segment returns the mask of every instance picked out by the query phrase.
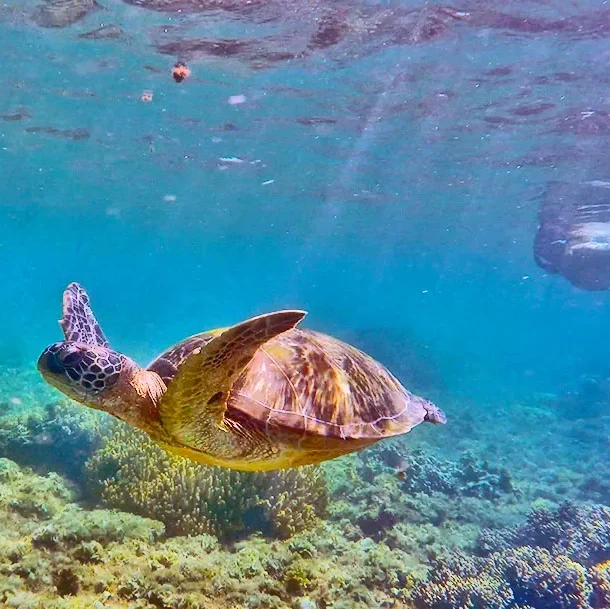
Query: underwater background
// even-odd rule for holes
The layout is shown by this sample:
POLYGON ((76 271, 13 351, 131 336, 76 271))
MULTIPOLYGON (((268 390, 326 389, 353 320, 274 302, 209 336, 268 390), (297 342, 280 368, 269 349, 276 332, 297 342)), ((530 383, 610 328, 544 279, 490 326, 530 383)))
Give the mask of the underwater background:
POLYGON ((258 1, 58 0, 42 3, 8 0, 0 5, 0 269, 0 576, 0 606, 23 608, 294 608, 585 609, 610 607, 610 384, 608 292, 582 290, 536 266, 533 251, 540 202, 553 182, 610 184, 610 11, 605 2, 428 2, 258 1), (429 397, 447 413, 447 426, 420 426, 407 435, 317 467, 270 474, 242 474, 174 460, 139 434, 62 397, 39 378, 35 362, 44 347, 60 339, 61 293, 72 280, 84 285, 111 345, 145 365, 169 346, 193 334, 282 308, 307 309, 306 326, 348 341, 386 364, 412 392, 429 397), (178 85, 170 73, 177 59, 187 62, 191 76, 178 85))

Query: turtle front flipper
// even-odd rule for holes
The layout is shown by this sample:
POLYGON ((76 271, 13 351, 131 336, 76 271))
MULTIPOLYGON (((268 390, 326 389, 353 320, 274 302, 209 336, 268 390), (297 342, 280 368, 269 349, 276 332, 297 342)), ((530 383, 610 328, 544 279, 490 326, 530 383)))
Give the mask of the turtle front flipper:
POLYGON ((63 297, 63 317, 59 322, 64 334, 66 341, 75 342, 88 345, 94 345, 108 348, 109 344, 104 334, 91 309, 88 294, 79 284, 74 282, 69 285, 64 292, 63 297))
POLYGON ((215 444, 211 437, 223 428, 224 415, 230 390, 234 381, 249 363, 259 348, 272 338, 295 327, 307 315, 304 311, 286 310, 256 317, 229 328, 203 346, 196 349, 180 367, 176 376, 170 384, 159 405, 159 416, 166 431, 181 443, 205 450, 210 443, 215 444))

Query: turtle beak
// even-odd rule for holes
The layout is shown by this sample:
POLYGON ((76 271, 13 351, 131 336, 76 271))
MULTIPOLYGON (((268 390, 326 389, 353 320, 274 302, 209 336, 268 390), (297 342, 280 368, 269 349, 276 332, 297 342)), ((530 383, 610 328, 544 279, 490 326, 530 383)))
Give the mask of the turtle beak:
POLYGON ((55 374, 62 374, 65 368, 61 365, 61 361, 59 354, 61 349, 59 344, 57 343, 46 348, 40 356, 37 363, 37 369, 43 374, 47 372, 55 374))
POLYGON ((37 366, 38 370, 42 373, 49 372, 56 374, 61 374, 65 370, 61 364, 61 361, 57 353, 49 349, 45 349, 45 350, 38 359, 37 366))

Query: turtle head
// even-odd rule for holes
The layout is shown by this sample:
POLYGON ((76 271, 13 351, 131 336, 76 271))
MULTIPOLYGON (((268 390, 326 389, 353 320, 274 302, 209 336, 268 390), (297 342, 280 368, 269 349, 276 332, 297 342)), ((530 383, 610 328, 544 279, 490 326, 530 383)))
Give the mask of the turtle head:
POLYGON ((63 298, 63 315, 60 321, 65 340, 49 345, 39 357, 37 367, 45 380, 70 398, 89 407, 105 411, 138 428, 148 431, 155 416, 157 403, 167 388, 158 374, 141 368, 130 358, 110 348, 105 336, 91 309, 89 298, 85 290, 78 283, 72 283, 66 288, 63 298))
POLYGON ((131 361, 123 355, 106 347, 62 340, 53 344, 46 348, 39 358, 37 366, 45 380, 71 398, 81 403, 97 408, 105 409, 102 404, 103 400, 107 398, 110 392, 118 386, 122 378, 129 373, 133 365, 131 361))
POLYGON ((37 366, 44 379, 50 384, 72 399, 91 408, 104 411, 140 429, 150 432, 158 401, 166 390, 166 386, 156 373, 142 369, 132 360, 126 356, 107 347, 62 340, 47 347, 39 357, 37 366))

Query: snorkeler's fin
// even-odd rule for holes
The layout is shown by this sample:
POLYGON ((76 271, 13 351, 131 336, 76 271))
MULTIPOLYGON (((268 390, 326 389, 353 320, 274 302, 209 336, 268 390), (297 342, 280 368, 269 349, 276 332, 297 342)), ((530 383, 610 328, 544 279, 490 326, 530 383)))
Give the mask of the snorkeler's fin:
POLYGON ((82 343, 88 345, 96 345, 108 348, 109 344, 91 309, 88 294, 78 283, 71 283, 64 292, 63 297, 63 317, 59 322, 64 334, 66 341, 82 343))

